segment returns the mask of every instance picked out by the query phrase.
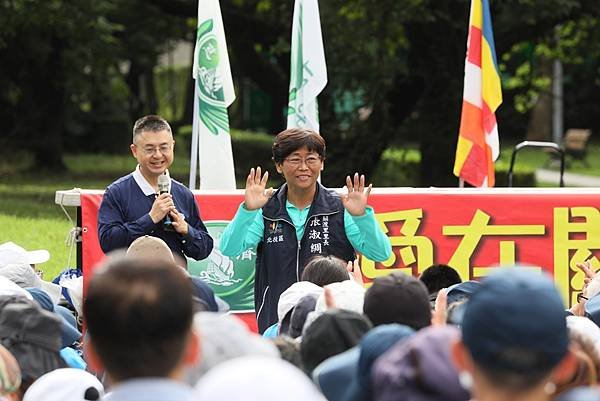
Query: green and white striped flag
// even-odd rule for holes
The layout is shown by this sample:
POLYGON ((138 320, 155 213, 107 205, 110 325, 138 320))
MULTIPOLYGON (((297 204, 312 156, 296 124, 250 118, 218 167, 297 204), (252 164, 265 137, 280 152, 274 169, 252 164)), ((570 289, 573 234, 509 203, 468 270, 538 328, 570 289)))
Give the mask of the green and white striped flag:
POLYGON ((190 175, 190 189, 195 189, 197 162, 200 168, 200 189, 228 190, 235 189, 235 177, 227 108, 235 99, 235 95, 224 32, 219 0, 199 0, 198 9, 198 25, 192 74, 195 81, 194 106, 190 175))
POLYGON ((302 127, 313 129, 319 133, 319 126, 317 96, 323 89, 327 83, 327 72, 322 37, 318 4, 318 0, 295 0, 292 30, 289 99, 287 113, 287 128, 302 127))

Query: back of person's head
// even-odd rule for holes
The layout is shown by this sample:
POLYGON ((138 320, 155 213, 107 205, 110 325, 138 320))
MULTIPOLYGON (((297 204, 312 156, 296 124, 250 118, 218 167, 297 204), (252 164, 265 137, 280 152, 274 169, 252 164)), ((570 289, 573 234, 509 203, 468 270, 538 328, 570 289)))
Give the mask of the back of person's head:
POLYGON ((222 401, 245 400, 277 401, 281 400, 292 401, 327 401, 305 374, 289 363, 277 358, 269 358, 257 356, 246 356, 227 361, 211 370, 196 384, 194 400, 199 401, 222 401))
POLYGON ((116 257, 110 259, 94 273, 90 281, 84 307, 84 313, 93 352, 113 380, 119 381, 140 377, 165 377, 170 375, 181 363, 191 337, 193 313, 191 282, 185 272, 174 264, 160 260, 134 259, 127 257, 116 257))
POLYGON ((160 238, 152 236, 144 235, 136 239, 131 243, 126 252, 127 257, 162 260, 175 263, 175 259, 172 252, 164 240, 160 238))
POLYGON ((460 326, 461 324, 468 301, 477 288, 478 290, 480 283, 477 281, 465 281, 451 286, 446 290, 447 304, 446 323, 460 326))
POLYGON ((375 326, 383 324, 394 323, 403 324, 418 330, 429 325, 431 321, 431 310, 427 290, 424 284, 417 279, 400 272, 393 272, 388 275, 376 278, 371 287, 367 290, 364 300, 364 312, 375 326))
POLYGON ((308 295, 311 295, 317 297, 323 293, 323 288, 309 281, 300 281, 295 283, 294 283, 283 292, 280 296, 277 307, 278 319, 280 323, 287 317, 289 321, 291 313, 299 300, 308 295))
POLYGON ((357 345, 365 334, 373 327, 368 319, 362 315, 352 311, 337 309, 333 309, 325 312, 316 318, 305 330, 303 334, 300 350, 303 366, 307 373, 312 372, 315 367, 329 357, 339 354, 357 345))
POLYGON ((456 327, 450 326, 437 327, 433 326, 420 330, 404 340, 395 344, 385 353, 375 361, 371 374, 373 393, 373 400, 378 401, 408 400, 415 401, 466 401, 470 399, 468 391, 461 385, 458 372, 452 363, 451 354, 451 344, 460 337, 460 332, 456 327))
POLYGON ((169 123, 163 118, 157 115, 147 115, 140 118, 134 123, 133 132, 133 140, 135 143, 135 138, 140 134, 145 131, 154 132, 159 132, 164 130, 172 133, 169 123))
POLYGON ((493 388, 520 393, 543 385, 557 365, 567 356, 569 343, 563 302, 551 279, 547 275, 512 267, 484 279, 467 304, 462 322, 462 343, 467 353, 455 352, 455 357, 461 366, 461 360, 456 355, 468 355, 475 367, 493 388))
POLYGON ((448 265, 442 264, 436 264, 429 267, 422 272, 419 278, 425 285, 430 295, 437 292, 441 289, 447 288, 462 281, 457 271, 448 265))
POLYGON ((373 365, 378 358, 397 343, 407 338, 413 334, 414 330, 408 326, 397 324, 388 324, 375 327, 365 334, 358 346, 326 360, 319 365, 313 372, 313 378, 327 398, 343 401, 364 401, 372 399, 371 373, 373 365))
POLYGON ((346 281, 350 279, 345 262, 341 259, 334 256, 316 256, 310 260, 304 268, 301 280, 311 282, 321 287, 336 282, 346 281))
POLYGON ((41 377, 28 389, 23 398, 23 401, 98 401, 104 393, 104 388, 100 381, 93 375, 81 369, 65 368, 55 370, 46 374, 41 377))
POLYGON ((268 340, 250 331, 242 321, 233 315, 221 314, 210 312, 199 312, 194 315, 194 325, 199 333, 202 346, 202 358, 186 370, 185 381, 192 386, 198 381, 201 376, 216 366, 228 360, 243 356, 256 355, 278 358, 280 355, 275 345, 268 340))
POLYGON ((564 387, 572 387, 575 385, 589 385, 600 381, 600 328, 587 318, 580 316, 567 316, 566 320, 571 342, 571 348, 578 360, 578 368, 576 374, 566 383, 564 383, 564 387))
POLYGON ((281 335, 276 337, 271 339, 271 340, 278 349, 280 353, 281 359, 286 361, 298 368, 304 370, 300 353, 300 344, 301 343, 286 335, 281 335))
POLYGON ((301 336, 308 317, 315 309, 318 298, 312 295, 307 295, 300 299, 296 305, 293 309, 290 317, 288 333, 283 333, 288 335, 292 338, 297 338, 301 336))
MULTIPOLYGON (((346 280, 341 282, 337 282, 327 285, 326 288, 333 303, 334 308, 363 313, 364 302, 366 291, 363 285, 360 284, 353 280, 346 280)), ((317 299, 315 307, 315 312, 319 314, 325 311, 332 306, 328 305, 325 290, 317 299)))
POLYGON ((1 296, 0 301, 0 343, 15 357, 21 370, 21 384, 20 389, 22 394, 36 380, 45 373, 58 368, 67 367, 59 353, 61 346, 61 319, 53 313, 44 310, 32 300, 19 296, 1 296))

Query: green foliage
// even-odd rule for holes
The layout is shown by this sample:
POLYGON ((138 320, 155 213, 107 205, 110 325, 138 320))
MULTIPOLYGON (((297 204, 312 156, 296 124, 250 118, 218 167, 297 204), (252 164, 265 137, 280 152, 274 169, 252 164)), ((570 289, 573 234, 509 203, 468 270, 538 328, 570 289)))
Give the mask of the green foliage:
POLYGON ((181 121, 184 117, 184 110, 186 102, 187 88, 191 73, 191 67, 185 66, 172 68, 158 67, 155 70, 154 80, 157 93, 158 106, 159 114, 169 121, 181 121))
MULTIPOLYGON (((513 175, 513 187, 534 187, 538 186, 535 175, 535 171, 527 168, 519 168, 514 170, 513 175)), ((496 165, 496 187, 508 187, 508 168, 504 165, 496 165)), ((558 187, 558 183, 554 186, 558 187)))
MULTIPOLYGON (((176 127, 191 121, 189 68, 157 69, 159 57, 181 40, 195 40, 197 3, 188 1, 94 0, 14 0, 0 2, 0 117, 4 124, 0 146, 7 154, 20 147, 32 151, 34 166, 46 168, 63 167, 63 152, 118 153, 130 142, 131 123, 141 115, 161 111, 176 127)), ((386 148, 417 141, 424 162, 418 174, 420 185, 446 185, 455 179, 450 175, 453 151, 442 154, 438 150, 454 148, 459 120, 469 1, 448 2, 425 0, 327 0, 319 3, 327 63, 329 82, 319 99, 321 130, 330 145, 325 181, 358 169, 372 175, 386 148)), ((598 118, 600 54, 599 6, 592 0, 508 0, 491 2, 496 45, 504 87, 504 103, 498 113, 501 135, 522 138, 533 105, 550 87, 549 73, 540 69, 542 58, 560 57, 565 66, 565 126, 600 129, 598 118)), ((252 0, 228 0, 221 4, 238 101, 229 109, 231 126, 244 129, 261 127, 272 133, 283 129, 289 74, 290 30, 294 1, 252 0), (259 89, 270 98, 263 102, 260 123, 254 121, 244 89, 259 89)))
POLYGON ((375 187, 413 187, 418 186, 419 180, 420 158, 420 154, 417 149, 404 148, 406 149, 392 148, 384 152, 371 181, 375 187))
MULTIPOLYGON (((273 137, 263 133, 244 131, 232 129, 230 133, 232 140, 232 148, 237 186, 239 188, 244 188, 247 176, 251 168, 259 166, 264 170, 269 171, 269 185, 276 187, 280 185, 283 181, 275 169, 272 159, 272 149, 273 137)), ((188 125, 180 128, 177 134, 178 139, 186 150, 190 149, 192 126, 188 125)), ((187 165, 189 171, 189 162, 187 165)))

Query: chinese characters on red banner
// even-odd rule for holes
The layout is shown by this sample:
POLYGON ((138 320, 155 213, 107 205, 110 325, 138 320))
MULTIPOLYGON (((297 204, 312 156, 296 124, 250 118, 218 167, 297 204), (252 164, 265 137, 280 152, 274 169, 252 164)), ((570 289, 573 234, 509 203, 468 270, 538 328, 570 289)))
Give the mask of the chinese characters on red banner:
MULTIPOLYGON (((546 248, 537 249, 542 254, 553 254, 553 263, 544 267, 553 267, 554 278, 564 297, 570 303, 575 302, 576 293, 582 289, 584 276, 575 264, 585 260, 600 248, 600 211, 594 207, 553 208, 553 219, 551 224, 494 224, 493 216, 477 208, 470 219, 461 225, 448 224, 442 226, 442 237, 458 237, 460 240, 445 263, 456 269, 464 280, 480 279, 502 266, 520 265, 521 268, 542 269, 542 264, 524 263, 517 257, 519 242, 526 237, 538 236, 543 239, 553 238, 552 243, 546 248), (478 249, 488 254, 496 255, 496 262, 491 265, 479 265, 473 262, 473 256, 478 249), (495 250, 485 244, 488 237, 498 237, 495 250)), ((424 209, 412 209, 378 214, 377 218, 385 232, 389 235, 393 249, 393 255, 379 266, 365 257, 361 258, 361 264, 364 276, 371 280, 395 270, 403 271, 407 274, 418 275, 425 269, 434 263, 435 238, 430 238, 419 233, 419 228, 424 220, 424 209), (399 223, 401 226, 397 234, 391 234, 388 226, 399 223)), ((595 256, 591 259, 593 268, 600 267, 599 259, 595 256)))
MULTIPOLYGON (((384 263, 375 263, 361 256, 362 271, 368 281, 397 269, 416 276, 433 263, 443 263, 454 267, 464 280, 479 279, 491 273, 499 266, 518 265, 522 268, 532 268, 552 274, 566 302, 571 304, 582 287, 584 277, 575 264, 590 258, 593 268, 600 269, 600 189, 510 190, 403 189, 388 189, 372 193, 369 202, 374 208, 380 225, 390 238, 394 254, 384 263)), ((83 262, 84 274, 104 256, 98 245, 96 223, 101 194, 81 194, 83 226, 83 262)), ((228 194, 195 194, 204 222, 217 221, 225 225, 233 216, 243 198, 241 192, 228 194)), ((248 252, 234 262, 239 263, 255 256, 248 252)), ((325 245, 327 238, 320 238, 325 245)), ((306 235, 312 235, 309 228, 306 235)))

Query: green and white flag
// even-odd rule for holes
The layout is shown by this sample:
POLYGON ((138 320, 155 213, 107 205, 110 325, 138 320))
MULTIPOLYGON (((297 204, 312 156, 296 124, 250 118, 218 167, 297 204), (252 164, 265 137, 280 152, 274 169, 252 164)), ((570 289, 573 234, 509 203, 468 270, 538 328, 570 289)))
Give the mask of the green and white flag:
POLYGON ((235 95, 224 32, 219 0, 199 0, 198 9, 198 24, 192 76, 195 80, 194 107, 190 175, 190 189, 196 189, 196 173, 198 161, 200 169, 200 189, 226 190, 235 189, 235 177, 227 108, 235 99, 235 95))
POLYGON ((287 113, 287 128, 302 127, 313 129, 319 133, 319 126, 317 96, 323 89, 327 83, 327 72, 322 37, 318 4, 318 0, 295 0, 292 30, 289 99, 287 113))

